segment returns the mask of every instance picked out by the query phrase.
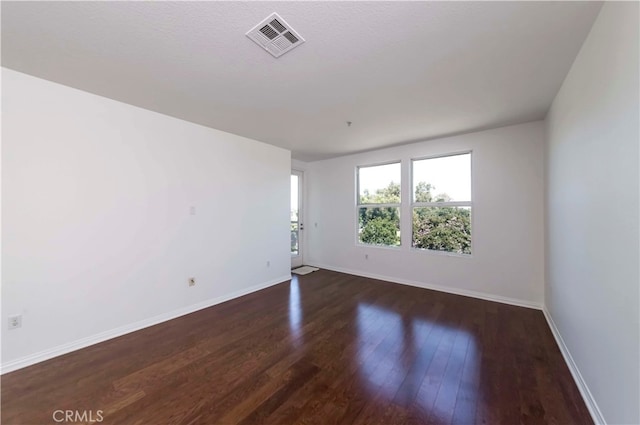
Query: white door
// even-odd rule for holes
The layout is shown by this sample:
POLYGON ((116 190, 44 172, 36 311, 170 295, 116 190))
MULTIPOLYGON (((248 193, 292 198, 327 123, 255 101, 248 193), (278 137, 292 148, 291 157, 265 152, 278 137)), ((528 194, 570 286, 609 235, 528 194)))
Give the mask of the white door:
POLYGON ((304 230, 302 206, 303 194, 302 190, 303 186, 303 172, 296 170, 292 170, 291 177, 291 263, 291 267, 294 268, 299 267, 303 265, 303 255, 302 250, 303 244, 304 230))

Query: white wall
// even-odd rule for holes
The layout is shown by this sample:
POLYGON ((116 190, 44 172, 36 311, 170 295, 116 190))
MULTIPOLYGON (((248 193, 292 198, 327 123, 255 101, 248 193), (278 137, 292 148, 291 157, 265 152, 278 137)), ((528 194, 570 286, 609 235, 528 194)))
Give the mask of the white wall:
POLYGON ((588 390, 587 399, 595 409, 596 418, 612 424, 640 424, 639 410, 639 288, 639 139, 639 6, 637 2, 623 3, 607 3, 603 7, 556 98, 548 115, 547 172, 547 259, 546 306, 588 390))
POLYGON ((289 195, 290 151, 151 112, 3 68, 2 95, 3 119, 2 184, 3 247, 2 252, 2 362, 3 372, 123 332, 199 308, 290 277, 289 195), (7 317, 23 314, 22 329, 7 331, 7 317), (189 288, 186 280, 195 275, 197 286, 189 288))
POLYGON ((308 164, 309 186, 308 222, 308 264, 427 287, 494 298, 502 298, 523 304, 540 306, 543 300, 544 273, 543 172, 544 122, 531 123, 386 149, 308 164), (408 175, 411 158, 472 150, 472 182, 473 188, 472 235, 473 257, 452 256, 410 249, 410 218, 409 209, 404 210, 403 245, 400 249, 356 245, 355 180, 356 166, 402 159, 404 170, 402 185, 406 200, 411 191, 408 175))

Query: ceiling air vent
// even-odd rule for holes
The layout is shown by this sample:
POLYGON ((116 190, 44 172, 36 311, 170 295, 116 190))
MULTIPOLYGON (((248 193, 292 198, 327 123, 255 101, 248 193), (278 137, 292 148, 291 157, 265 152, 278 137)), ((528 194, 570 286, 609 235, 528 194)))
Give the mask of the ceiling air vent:
POLYGON ((285 22, 277 13, 273 13, 249 31, 246 35, 276 58, 289 51, 301 44, 305 41, 302 37, 285 22))

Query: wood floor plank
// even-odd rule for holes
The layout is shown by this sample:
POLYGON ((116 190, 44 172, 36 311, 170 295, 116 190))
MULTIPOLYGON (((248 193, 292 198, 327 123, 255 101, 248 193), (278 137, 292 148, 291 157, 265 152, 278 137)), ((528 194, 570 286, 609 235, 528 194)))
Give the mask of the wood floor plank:
POLYGON ((2 424, 55 424, 52 415, 55 410, 102 412, 104 424, 386 424, 591 424, 590 416, 541 312, 533 310, 322 270, 236 299, 2 376, 2 424))
POLYGON ((454 412, 451 423, 456 424, 474 424, 478 399, 478 389, 480 384, 481 372, 482 351, 479 344, 483 337, 484 325, 484 312, 481 305, 475 303, 471 303, 467 310, 469 318, 466 329, 469 337, 469 345, 468 345, 454 412))

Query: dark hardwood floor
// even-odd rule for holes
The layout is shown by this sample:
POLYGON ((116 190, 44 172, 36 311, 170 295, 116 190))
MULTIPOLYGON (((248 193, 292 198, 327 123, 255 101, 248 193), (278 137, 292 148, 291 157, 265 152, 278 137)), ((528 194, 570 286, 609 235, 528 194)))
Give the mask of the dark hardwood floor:
POLYGON ((237 299, 2 376, 2 424, 50 424, 63 417, 65 410, 80 412, 75 422, 113 424, 257 424, 586 424, 593 423, 544 318, 539 311, 378 281, 329 271, 318 271, 237 299))

